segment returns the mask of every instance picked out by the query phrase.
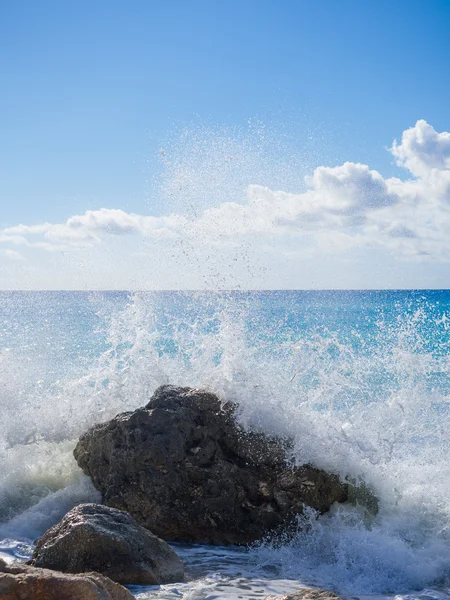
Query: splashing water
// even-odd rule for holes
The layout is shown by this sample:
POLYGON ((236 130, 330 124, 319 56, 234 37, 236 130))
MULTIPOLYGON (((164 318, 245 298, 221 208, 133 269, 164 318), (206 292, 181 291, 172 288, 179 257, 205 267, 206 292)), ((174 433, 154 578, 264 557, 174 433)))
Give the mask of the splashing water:
MULTIPOLYGON (((228 573, 230 598, 245 584, 235 582, 244 576, 253 591, 258 588, 257 581, 284 582, 279 591, 292 589, 294 580, 326 586, 347 594, 402 594, 432 585, 444 591, 450 568, 448 431, 450 379, 448 331, 446 325, 450 296, 447 292, 315 292, 183 293, 1 294, 0 301, 5 320, 2 332, 0 407, 2 411, 1 429, 0 538, 7 538, 0 550, 20 557, 20 540, 32 540, 76 503, 99 499, 89 480, 82 476, 71 455, 77 437, 90 425, 146 403, 157 386, 166 383, 207 388, 239 404, 238 417, 243 426, 293 438, 292 461, 300 463, 309 462, 370 486, 379 500, 379 513, 371 516, 362 506, 339 506, 319 518, 308 513, 294 538, 266 540, 238 557, 228 573)), ((183 597, 202 598, 214 588, 213 564, 202 558, 206 580, 199 577, 193 551, 184 551, 196 584, 185 583, 183 597)), ((164 592, 163 588, 140 593, 149 598, 164 592)))

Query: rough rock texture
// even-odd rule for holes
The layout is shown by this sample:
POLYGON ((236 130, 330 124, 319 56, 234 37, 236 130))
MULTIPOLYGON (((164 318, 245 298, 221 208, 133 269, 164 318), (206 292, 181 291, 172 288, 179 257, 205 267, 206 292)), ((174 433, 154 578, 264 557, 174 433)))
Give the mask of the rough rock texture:
POLYGON ((36 567, 46 568, 69 573, 82 573, 88 571, 96 571, 119 583, 143 585, 182 581, 184 574, 184 567, 182 562, 174 551, 166 543, 138 524, 128 513, 112 508, 95 504, 82 504, 73 509, 56 525, 47 531, 37 542, 30 564, 36 567))
POLYGON ((82 575, 66 574, 46 569, 36 568, 19 563, 8 565, 0 558, 0 600, 134 600, 132 594, 122 586, 97 573, 86 573, 82 575))
POLYGON ((341 598, 337 596, 333 593, 328 591, 317 589, 302 589, 297 592, 288 594, 281 596, 267 596, 264 600, 341 600, 341 598))
POLYGON ((80 438, 74 452, 77 462, 101 492, 105 504, 126 510, 143 525, 164 539, 220 544, 244 544, 253 542, 271 531, 287 525, 302 511, 304 503, 322 513, 328 510, 332 503, 347 501, 348 489, 337 477, 309 465, 293 468, 285 463, 286 442, 259 434, 244 432, 235 422, 233 404, 222 406, 216 395, 204 391, 163 385, 155 393, 146 407, 118 415, 109 422, 94 426, 80 438))

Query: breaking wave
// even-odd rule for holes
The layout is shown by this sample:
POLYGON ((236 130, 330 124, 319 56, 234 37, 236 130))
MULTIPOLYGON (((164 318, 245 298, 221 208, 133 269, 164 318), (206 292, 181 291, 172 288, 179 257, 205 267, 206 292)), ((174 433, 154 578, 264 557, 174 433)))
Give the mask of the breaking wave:
POLYGON ((9 539, 0 549, 35 538, 78 502, 98 499, 98 494, 76 465, 71 453, 78 436, 90 425, 146 403, 157 386, 168 383, 207 388, 239 405, 238 418, 245 427, 293 438, 291 461, 302 463, 309 462, 371 487, 379 502, 376 516, 363 506, 339 506, 319 518, 308 513, 294 538, 266 540, 248 551, 254 569, 268 570, 280 578, 312 582, 349 594, 398 594, 434 585, 445 586, 450 572, 450 481, 448 424, 450 412, 449 340, 446 308, 450 301, 446 292, 296 292, 162 293, 118 294, 4 293, 0 299, 2 310, 7 317, 2 334, 0 405, 0 537, 9 539))

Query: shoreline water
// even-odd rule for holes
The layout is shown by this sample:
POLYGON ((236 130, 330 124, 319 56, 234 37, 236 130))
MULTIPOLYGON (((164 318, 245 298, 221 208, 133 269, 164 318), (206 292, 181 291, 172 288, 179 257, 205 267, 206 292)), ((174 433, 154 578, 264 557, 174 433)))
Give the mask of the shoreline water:
MULTIPOLYGON (((429 587, 419 590, 400 590, 396 593, 386 594, 356 595, 346 594, 333 587, 326 588, 317 581, 305 578, 304 580, 284 578, 276 575, 270 566, 262 567, 250 559, 248 551, 240 547, 227 547, 173 543, 171 546, 186 564, 186 580, 180 583, 157 586, 142 586, 128 585, 124 586, 139 600, 178 600, 182 598, 189 600, 208 600, 219 599, 238 600, 263 599, 268 595, 280 596, 289 593, 293 593, 301 589, 325 589, 338 595, 342 598, 357 598, 363 600, 447 600, 449 596, 448 587, 429 587)), ((12 555, 0 551, 0 557, 9 562, 13 559, 12 555)), ((31 554, 20 553, 20 560, 30 559, 31 554)))

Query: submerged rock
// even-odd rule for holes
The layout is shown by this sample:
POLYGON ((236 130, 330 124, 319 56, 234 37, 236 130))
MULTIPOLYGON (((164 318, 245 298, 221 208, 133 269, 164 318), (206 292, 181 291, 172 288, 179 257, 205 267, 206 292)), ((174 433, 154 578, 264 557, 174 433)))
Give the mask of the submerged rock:
POLYGON ((346 502, 348 494, 347 485, 341 483, 337 476, 307 465, 294 468, 286 464, 286 442, 257 433, 246 432, 235 421, 235 406, 229 403, 223 406, 216 395, 200 390, 170 386, 161 386, 145 407, 118 415, 110 421, 93 427, 81 437, 74 451, 77 462, 101 492, 105 504, 128 511, 144 526, 165 539, 216 544, 247 544, 259 539, 272 531, 290 525, 306 505, 321 513, 327 511, 333 502, 346 502))
POLYGON ((267 596, 264 600, 341 600, 341 598, 337 596, 333 593, 325 590, 305 588, 296 592, 280 596, 267 596))
POLYGON ((0 558, 0 599, 5 600, 130 600, 134 599, 131 593, 119 584, 112 581, 108 578, 97 573, 85 573, 81 575, 67 574, 46 569, 37 568, 20 563, 15 563, 8 565, 0 558))
POLYGON ((95 504, 82 504, 73 509, 56 525, 47 531, 37 542, 30 565, 70 573, 82 573, 88 571, 96 571, 119 583, 143 585, 182 581, 184 574, 184 567, 182 562, 174 551, 166 543, 138 524, 128 513, 112 508, 95 504))

